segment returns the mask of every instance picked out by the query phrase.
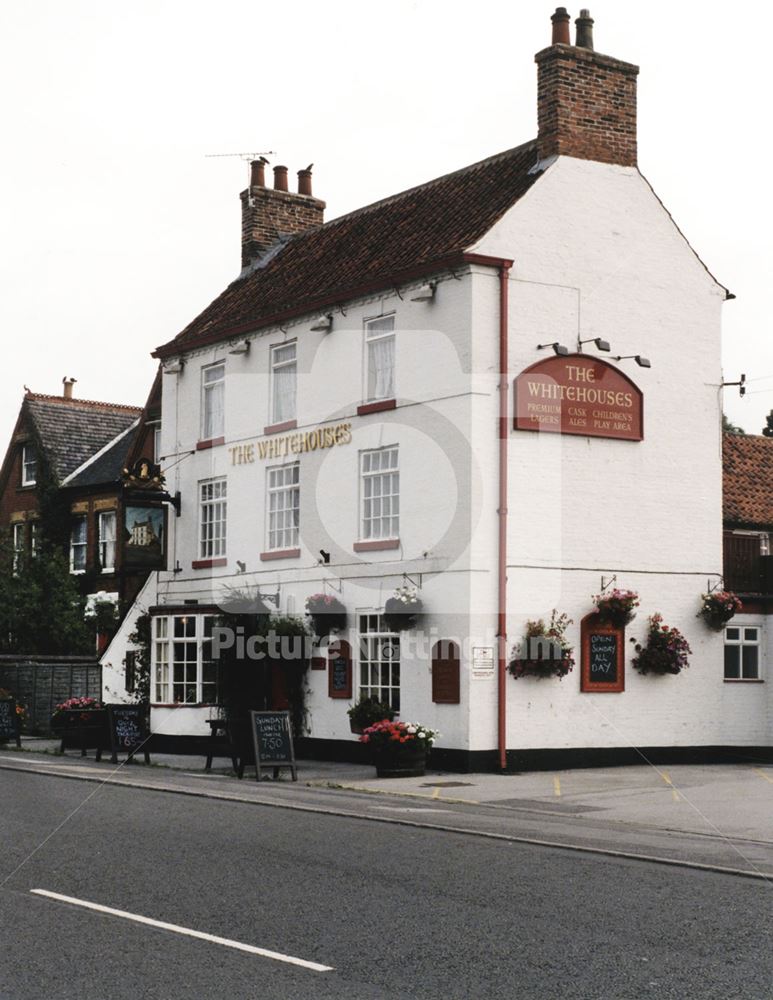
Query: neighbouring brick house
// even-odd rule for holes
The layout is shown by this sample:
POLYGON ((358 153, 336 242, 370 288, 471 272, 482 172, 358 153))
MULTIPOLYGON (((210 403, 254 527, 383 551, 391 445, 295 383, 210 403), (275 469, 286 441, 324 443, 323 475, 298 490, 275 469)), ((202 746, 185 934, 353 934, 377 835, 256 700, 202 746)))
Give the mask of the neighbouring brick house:
POLYGON ((773 556, 770 551, 773 532, 773 437, 725 433, 723 437, 723 509, 724 531, 723 546, 724 586, 738 595, 743 602, 743 611, 725 628, 725 680, 763 680, 765 664, 773 663, 773 638, 769 624, 773 609, 773 556))
POLYGON ((73 379, 65 379, 63 396, 26 392, 0 474, 0 528, 9 540, 16 558, 35 558, 43 535, 67 551, 71 573, 77 578, 83 596, 101 592, 111 594, 125 606, 132 602, 151 568, 162 566, 164 512, 158 501, 150 496, 161 488, 149 475, 146 481, 138 481, 143 459, 148 470, 153 470, 160 413, 160 384, 157 376, 145 408, 73 398, 73 379), (152 558, 143 559, 141 549, 135 559, 130 544, 132 529, 126 523, 141 518, 157 526, 152 558), (124 472, 136 468, 138 475, 133 478, 124 472), (151 497, 150 505, 141 499, 151 497))

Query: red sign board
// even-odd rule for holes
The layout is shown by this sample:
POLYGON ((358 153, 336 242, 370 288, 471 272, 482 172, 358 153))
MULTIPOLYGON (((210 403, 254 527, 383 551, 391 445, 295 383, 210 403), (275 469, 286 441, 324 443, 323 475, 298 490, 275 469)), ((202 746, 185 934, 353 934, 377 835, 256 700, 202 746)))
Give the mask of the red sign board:
POLYGON ((580 354, 564 357, 554 356, 541 361, 524 370, 514 381, 515 410, 514 429, 602 437, 636 441, 643 440, 643 399, 641 391, 627 376, 606 361, 580 354))

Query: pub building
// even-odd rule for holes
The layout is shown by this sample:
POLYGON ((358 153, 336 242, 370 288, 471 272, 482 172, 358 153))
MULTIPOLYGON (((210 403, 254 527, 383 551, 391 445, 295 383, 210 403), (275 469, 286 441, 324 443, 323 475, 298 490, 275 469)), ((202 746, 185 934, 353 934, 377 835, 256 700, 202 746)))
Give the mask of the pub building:
MULTIPOLYGON (((287 167, 275 166, 268 186, 265 160, 254 161, 249 186, 242 194, 242 269, 236 280, 179 334, 154 352, 163 367, 161 451, 167 491, 182 498, 178 517, 169 516, 167 569, 153 574, 103 660, 105 683, 117 689, 137 613, 149 611, 152 621, 151 726, 158 746, 181 746, 207 734, 218 697, 211 648, 212 622, 234 595, 258 595, 275 616, 304 616, 308 597, 325 593, 346 610, 337 655, 316 647, 306 682, 306 753, 353 760, 358 749, 346 711, 360 695, 374 695, 438 732, 434 764, 455 769, 522 768, 637 760, 636 747, 660 754, 761 751, 771 743, 768 686, 724 681, 724 636, 697 617, 703 593, 722 585, 721 312, 729 293, 709 271, 637 168, 636 66, 594 51, 592 18, 582 10, 572 45, 570 15, 557 8, 551 45, 537 53, 538 131, 536 139, 326 223, 309 169, 298 171, 298 193, 289 191, 287 167), (633 668, 634 644, 647 639, 648 617, 656 613, 683 633, 692 648, 688 668, 675 675, 642 675, 633 668), (513 676, 519 662, 564 654, 527 632, 528 624, 553 615, 570 618, 564 636, 575 665, 565 676, 513 676), (617 588, 637 592, 640 603, 633 623, 613 628, 596 619, 593 596, 617 588), (416 595, 414 626, 398 630, 385 609, 396 593, 416 595)), ((264 708, 282 707, 281 664, 271 663, 261 695, 264 708)))

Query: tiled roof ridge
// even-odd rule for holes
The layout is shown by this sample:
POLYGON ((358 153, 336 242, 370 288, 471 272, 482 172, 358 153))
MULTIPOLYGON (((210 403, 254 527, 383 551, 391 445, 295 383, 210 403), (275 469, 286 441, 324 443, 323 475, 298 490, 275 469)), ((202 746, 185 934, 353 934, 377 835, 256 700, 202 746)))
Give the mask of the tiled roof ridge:
POLYGON ((51 402, 69 406, 79 406, 95 408, 101 408, 116 411, 135 413, 139 414, 143 412, 143 407, 126 404, 121 404, 76 398, 66 398, 62 396, 28 392, 25 395, 25 400, 36 401, 51 402))
POLYGON ((489 165, 499 160, 503 160, 530 147, 534 147, 536 152, 537 139, 534 138, 517 146, 486 157, 473 163, 441 175, 403 190, 334 218, 311 230, 307 230, 293 235, 292 239, 296 240, 313 231, 332 228, 338 224, 395 202, 418 191, 430 188, 435 185, 454 177, 489 165))

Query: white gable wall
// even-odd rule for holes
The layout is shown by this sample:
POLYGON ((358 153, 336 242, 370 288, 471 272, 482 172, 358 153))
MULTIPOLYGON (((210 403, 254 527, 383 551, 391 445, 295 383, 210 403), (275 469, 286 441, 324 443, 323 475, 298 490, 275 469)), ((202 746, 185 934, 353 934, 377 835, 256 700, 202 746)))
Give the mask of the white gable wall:
MULTIPOLYGON (((536 350, 536 344, 557 341, 576 351, 578 335, 609 339, 613 354, 640 354, 652 359, 652 369, 638 368, 632 360, 618 363, 644 393, 644 439, 642 443, 511 430, 509 442, 508 627, 511 644, 522 639, 527 618, 548 618, 553 607, 575 619, 570 635, 578 665, 564 680, 507 679, 509 748, 650 745, 759 744, 769 742, 765 686, 724 685, 722 639, 695 617, 710 575, 715 583, 721 573, 721 493, 720 312, 725 293, 702 265, 637 170, 561 157, 473 250, 514 260, 509 289, 510 379, 547 354, 536 350), (640 593, 642 606, 626 635, 645 639, 647 616, 656 611, 685 634, 694 649, 690 668, 678 677, 640 677, 630 666, 632 646, 627 642, 626 691, 620 694, 580 694, 580 619, 594 609, 590 597, 599 591, 602 575, 640 593)), ((497 364, 496 310, 498 286, 493 269, 476 276, 474 327, 491 333, 475 337, 479 372, 497 364)), ((479 748, 494 745, 494 721, 483 692, 476 702, 473 691, 473 730, 479 748)), ((478 451, 488 468, 486 509, 496 511, 496 440, 492 435, 478 451)), ((498 406, 495 391, 480 403, 476 426, 493 426, 498 406)), ((475 543, 496 553, 496 521, 493 516, 475 543)), ((612 360, 588 343, 586 353, 612 360)), ((495 592, 494 563, 487 594, 495 592)))

